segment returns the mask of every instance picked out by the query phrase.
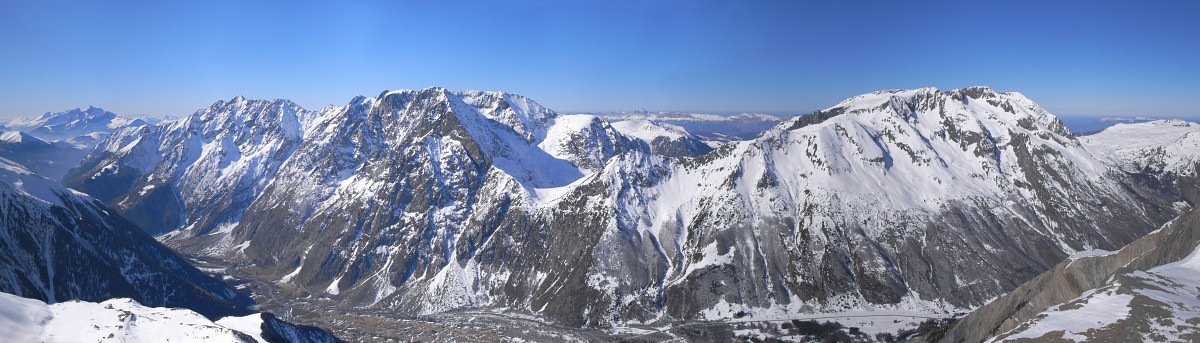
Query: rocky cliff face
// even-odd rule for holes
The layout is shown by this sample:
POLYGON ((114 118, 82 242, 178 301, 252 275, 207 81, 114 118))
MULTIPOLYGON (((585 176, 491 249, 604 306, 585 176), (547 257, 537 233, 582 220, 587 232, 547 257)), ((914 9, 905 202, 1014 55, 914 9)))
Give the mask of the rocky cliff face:
POLYGON ((963 342, 1000 341, 1042 341, 1056 339, 1075 341, 1194 341, 1200 338, 1200 265, 1200 210, 1194 209, 1118 251, 1093 251, 1076 254, 1006 295, 980 308, 957 322, 947 330, 919 339, 927 341, 963 342))
POLYGON ((1087 150, 1058 120, 1022 95, 978 87, 946 91, 931 89, 883 91, 850 98, 829 109, 789 120, 749 141, 730 144, 697 158, 672 158, 653 153, 653 147, 594 116, 559 116, 518 95, 434 89, 389 92, 312 113, 281 101, 223 101, 180 122, 120 132, 102 143, 69 178, 82 190, 102 193, 132 219, 155 211, 180 214, 150 227, 171 245, 189 253, 216 258, 294 298, 413 314, 441 312, 468 307, 502 307, 537 313, 570 325, 601 326, 680 319, 779 318, 795 314, 884 309, 939 315, 973 308, 1014 288, 1076 251, 1119 248, 1174 216, 1182 209, 1143 199, 1156 196, 1152 187, 1138 186, 1087 150))
POLYGON ((99 301, 115 297, 127 297, 152 306, 187 307, 210 317, 248 313, 245 308, 253 303, 249 298, 236 292, 224 283, 203 273, 99 202, 81 193, 65 188, 6 159, 0 159, 0 242, 0 291, 51 303, 73 299, 99 301))
POLYGON ((1145 199, 1187 212, 1159 229, 1129 244, 1118 251, 1098 250, 1079 252, 1004 296, 973 312, 946 330, 918 339, 953 342, 1008 341, 1061 339, 1076 341, 1191 341, 1200 338, 1194 334, 1200 326, 1200 318, 1194 314, 1200 309, 1200 302, 1196 301, 1200 270, 1196 261, 1196 249, 1200 244, 1200 211, 1193 208, 1196 193, 1197 163, 1196 134, 1200 126, 1177 119, 1133 124, 1120 124, 1080 140, 1102 161, 1131 175, 1131 189, 1157 189, 1158 196, 1145 199))
POLYGON ((221 223, 235 221, 258 193, 263 189, 285 159, 297 148, 302 134, 299 118, 311 114, 288 101, 252 101, 239 97, 227 102, 221 101, 186 118, 157 125, 123 129, 99 144, 84 160, 81 165, 68 173, 64 179, 64 185, 89 193, 110 204, 149 233, 156 235, 177 229, 186 223, 191 231, 208 232, 221 223))

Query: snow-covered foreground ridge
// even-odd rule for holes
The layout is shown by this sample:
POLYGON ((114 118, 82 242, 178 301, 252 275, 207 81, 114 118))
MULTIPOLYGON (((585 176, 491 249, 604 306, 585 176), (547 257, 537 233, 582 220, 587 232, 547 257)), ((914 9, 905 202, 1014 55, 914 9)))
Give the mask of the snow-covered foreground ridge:
POLYGON ((178 249, 238 263, 262 280, 351 306, 377 306, 402 312, 425 313, 480 306, 505 307, 539 313, 570 325, 601 325, 683 319, 782 318, 795 314, 887 309, 939 315, 972 308, 1011 289, 1078 250, 1117 249, 1174 216, 1177 209, 1144 199, 1157 197, 1153 190, 1128 186, 1129 177, 1080 143, 1056 118, 1022 95, 976 87, 944 91, 931 88, 874 92, 849 98, 825 110, 788 120, 751 140, 729 144, 699 158, 672 158, 654 154, 640 133, 676 134, 675 128, 616 127, 593 116, 561 116, 519 95, 434 88, 354 98, 349 104, 310 112, 287 101, 225 100, 178 121, 120 131, 100 144, 66 180, 70 186, 100 197, 178 249))
POLYGON ((314 337, 311 333, 260 314, 226 317, 213 321, 195 312, 180 308, 146 307, 129 298, 116 298, 97 303, 72 300, 48 305, 40 300, 24 298, 6 293, 0 293, 0 332, 4 333, 3 341, 12 343, 35 342, 216 342, 261 343, 284 340, 290 342, 337 342, 331 336, 314 337))

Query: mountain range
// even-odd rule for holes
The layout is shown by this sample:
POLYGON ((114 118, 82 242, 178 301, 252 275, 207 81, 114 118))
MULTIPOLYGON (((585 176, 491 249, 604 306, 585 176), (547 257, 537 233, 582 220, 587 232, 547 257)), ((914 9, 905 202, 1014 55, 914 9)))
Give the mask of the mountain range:
POLYGON ((147 117, 142 118, 121 116, 97 107, 89 107, 85 109, 78 108, 61 112, 48 112, 38 117, 22 118, 15 119, 1 126, 0 130, 25 132, 46 141, 64 141, 78 146, 82 148, 90 148, 114 130, 124 127, 145 125, 160 122, 161 118, 147 117))
POLYGON ((116 131, 65 177, 65 184, 100 198, 171 247, 273 286, 286 298, 417 315, 480 307, 508 307, 547 317, 569 326, 613 327, 669 321, 784 318, 804 314, 883 310, 919 315, 947 316, 982 306, 1079 251, 1118 249, 1180 214, 1182 197, 1105 162, 1108 156, 1088 148, 1053 116, 1022 95, 976 87, 944 91, 933 89, 881 91, 849 98, 830 108, 783 122, 751 139, 724 144, 712 152, 670 152, 652 145, 657 138, 694 140, 685 130, 648 121, 610 123, 593 115, 559 115, 518 94, 432 89, 386 92, 311 112, 286 100, 224 100, 181 120, 116 131))
POLYGON ((636 111, 634 112, 603 112, 594 114, 605 120, 615 123, 625 121, 646 121, 661 125, 674 125, 685 129, 691 133, 707 140, 720 143, 748 139, 752 138, 759 133, 776 125, 781 122, 792 118, 792 116, 781 116, 759 113, 744 113, 728 116, 700 113, 676 112, 658 112, 636 111))
MULTIPOLYGON (((347 333, 363 331, 350 312, 393 318, 416 318, 483 309, 543 319, 566 330, 602 330, 620 339, 625 331, 664 326, 663 337, 698 339, 674 324, 767 322, 830 317, 860 318, 854 332, 879 339, 930 318, 968 317, 919 339, 978 340, 1016 336, 1063 314, 1039 313, 1097 287, 1091 294, 1116 294, 1112 284, 1082 283, 1053 299, 1030 302, 1016 297, 1065 286, 1047 286, 1047 275, 1151 238, 1181 224, 1197 199, 1197 125, 1178 120, 1119 125, 1078 138, 1057 118, 1020 93, 971 87, 944 91, 932 88, 881 91, 851 97, 823 110, 790 119, 752 115, 721 119, 692 115, 623 116, 556 113, 519 94, 438 89, 385 91, 374 97, 357 96, 344 105, 308 110, 286 100, 232 98, 173 121, 117 126, 61 178, 65 189, 12 162, 13 186, 32 179, 90 206, 84 217, 110 215, 124 231, 140 230, 228 281, 248 286, 263 309, 286 313, 290 319, 347 333), (694 125, 733 126, 736 119, 774 124, 743 139, 717 142, 694 133, 694 125), (1016 312, 996 307, 1026 301, 1016 312)), ((1101 281, 1128 269, 1107 267, 1079 272, 1101 281)), ((1148 270, 1185 258, 1173 252, 1138 270, 1148 270)), ((34 137, 13 132, 14 142, 34 142, 34 137)), ((136 300, 157 307, 150 296, 136 300)))
POLYGON ((266 313, 255 313, 253 300, 223 281, 199 269, 97 200, 38 175, 11 160, 0 158, 0 242, 0 305, 0 329, 9 341, 83 341, 87 340, 156 341, 165 339, 210 340, 222 337, 234 342, 338 342, 337 338, 318 328, 292 325, 266 313), (214 325, 210 320, 226 321, 226 326, 254 334, 248 335, 214 325))

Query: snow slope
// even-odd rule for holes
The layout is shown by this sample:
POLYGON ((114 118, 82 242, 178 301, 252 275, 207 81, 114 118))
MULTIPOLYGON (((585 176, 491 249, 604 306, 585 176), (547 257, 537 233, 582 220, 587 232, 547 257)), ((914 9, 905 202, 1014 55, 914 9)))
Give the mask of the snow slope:
POLYGON ((672 139, 677 139, 689 136, 686 130, 676 125, 668 124, 656 124, 650 121, 644 120, 628 120, 613 123, 614 128, 627 135, 649 142, 661 137, 672 139))
POLYGON ((191 310, 176 308, 148 307, 128 298, 111 299, 99 303, 79 301, 69 301, 52 304, 0 292, 0 331, 6 334, 5 341, 14 343, 25 342, 218 342, 257 343, 276 342, 271 334, 291 334, 289 342, 337 342, 336 338, 326 335, 315 339, 294 334, 304 330, 288 325, 289 330, 279 331, 272 329, 264 335, 264 317, 260 313, 239 317, 225 317, 214 322, 191 310))
POLYGON ((705 154, 713 150, 711 146, 698 137, 690 133, 682 127, 676 125, 664 123, 657 123, 646 120, 626 120, 612 123, 613 127, 623 134, 641 140, 649 145, 653 154, 664 156, 682 156, 693 157, 705 154))
POLYGON ((1146 172, 1158 174, 1196 175, 1197 165, 1200 161, 1200 124, 1176 119, 1136 123, 1121 123, 1108 128, 1096 134, 1082 137, 1080 141, 1098 153, 1109 156, 1111 163, 1128 172, 1146 172))

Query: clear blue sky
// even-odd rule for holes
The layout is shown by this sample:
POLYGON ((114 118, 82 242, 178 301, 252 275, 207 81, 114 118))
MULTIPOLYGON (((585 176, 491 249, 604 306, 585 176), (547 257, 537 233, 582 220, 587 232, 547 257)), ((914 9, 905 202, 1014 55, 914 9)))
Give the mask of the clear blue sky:
POLYGON ((374 95, 385 89, 418 89, 436 85, 453 89, 502 90, 524 94, 558 111, 645 109, 658 110, 806 112, 830 106, 844 98, 873 90, 932 86, 945 89, 987 84, 1001 91, 1020 91, 1058 115, 1127 115, 1200 116, 1200 1, 959 1, 933 2, 881 1, 523 1, 315 2, 277 1, 3 1, 0 9, 0 117, 26 116, 95 104, 121 114, 185 115, 219 100, 241 95, 253 98, 287 98, 311 109, 348 102, 355 94, 374 95))

